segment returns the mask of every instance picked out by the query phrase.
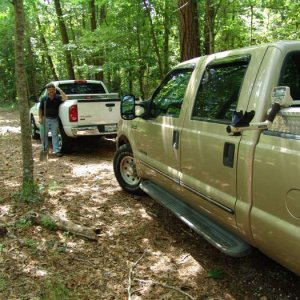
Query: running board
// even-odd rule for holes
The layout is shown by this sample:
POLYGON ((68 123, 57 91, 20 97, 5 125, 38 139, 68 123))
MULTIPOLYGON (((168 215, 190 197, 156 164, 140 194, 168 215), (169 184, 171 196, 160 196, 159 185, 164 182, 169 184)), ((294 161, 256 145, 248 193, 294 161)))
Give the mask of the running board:
POLYGON ((140 187, 144 192, 171 211, 181 220, 185 223, 197 233, 222 252, 227 255, 235 257, 241 257, 251 253, 251 246, 236 235, 225 229, 206 216, 194 210, 189 206, 161 188, 153 182, 147 181, 143 181, 140 185, 140 187))

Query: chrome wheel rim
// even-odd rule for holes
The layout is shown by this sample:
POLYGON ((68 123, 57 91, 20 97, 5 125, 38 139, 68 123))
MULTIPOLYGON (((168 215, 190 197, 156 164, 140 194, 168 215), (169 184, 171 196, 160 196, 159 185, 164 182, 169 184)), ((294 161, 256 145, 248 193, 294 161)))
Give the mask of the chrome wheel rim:
POLYGON ((140 179, 137 175, 135 163, 134 158, 130 156, 126 156, 121 160, 120 165, 120 172, 122 177, 126 183, 133 186, 133 185, 137 185, 140 181, 140 179))

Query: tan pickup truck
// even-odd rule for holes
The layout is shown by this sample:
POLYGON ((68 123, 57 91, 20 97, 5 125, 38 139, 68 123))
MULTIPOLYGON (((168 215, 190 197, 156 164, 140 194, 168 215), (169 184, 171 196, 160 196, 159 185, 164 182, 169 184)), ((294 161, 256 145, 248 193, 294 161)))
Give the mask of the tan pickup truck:
POLYGON ((194 59, 180 64, 167 75, 148 101, 138 102, 131 94, 123 97, 121 105, 122 120, 118 127, 117 150, 114 157, 114 169, 116 178, 123 189, 134 194, 146 193, 171 210, 184 222, 225 254, 238 257, 248 254, 253 246, 300 276, 300 42, 283 41, 218 53, 194 59))

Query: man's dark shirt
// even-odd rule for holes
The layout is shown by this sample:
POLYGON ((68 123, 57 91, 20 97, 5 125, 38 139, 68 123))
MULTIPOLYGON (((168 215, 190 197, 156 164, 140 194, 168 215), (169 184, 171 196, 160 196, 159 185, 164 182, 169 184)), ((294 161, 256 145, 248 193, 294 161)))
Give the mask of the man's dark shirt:
POLYGON ((44 115, 44 103, 46 100, 46 118, 57 118, 60 104, 63 102, 60 95, 56 95, 54 99, 52 101, 48 96, 44 96, 41 100, 40 104, 40 108, 42 112, 42 115, 44 115))

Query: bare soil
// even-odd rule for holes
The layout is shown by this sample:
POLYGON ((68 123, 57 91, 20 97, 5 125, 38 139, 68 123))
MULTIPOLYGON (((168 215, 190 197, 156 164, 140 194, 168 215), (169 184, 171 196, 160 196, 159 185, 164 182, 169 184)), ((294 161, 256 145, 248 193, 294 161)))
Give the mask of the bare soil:
POLYGON ((0 112, 0 224, 9 224, 8 233, 0 233, 0 299, 58 299, 129 299, 129 291, 133 299, 300 299, 300 282, 298 277, 271 260, 255 249, 249 256, 242 258, 230 258, 219 252, 177 219, 168 211, 147 196, 134 197, 121 190, 114 176, 112 162, 115 146, 115 141, 97 138, 80 140, 72 153, 61 158, 50 156, 47 162, 39 162, 39 141, 33 141, 33 147, 36 181, 45 195, 45 200, 30 205, 16 200, 22 178, 20 130, 17 112, 0 112), (98 227, 101 231, 96 242, 65 232, 31 224, 24 217, 29 210, 54 216, 93 228, 98 227))

